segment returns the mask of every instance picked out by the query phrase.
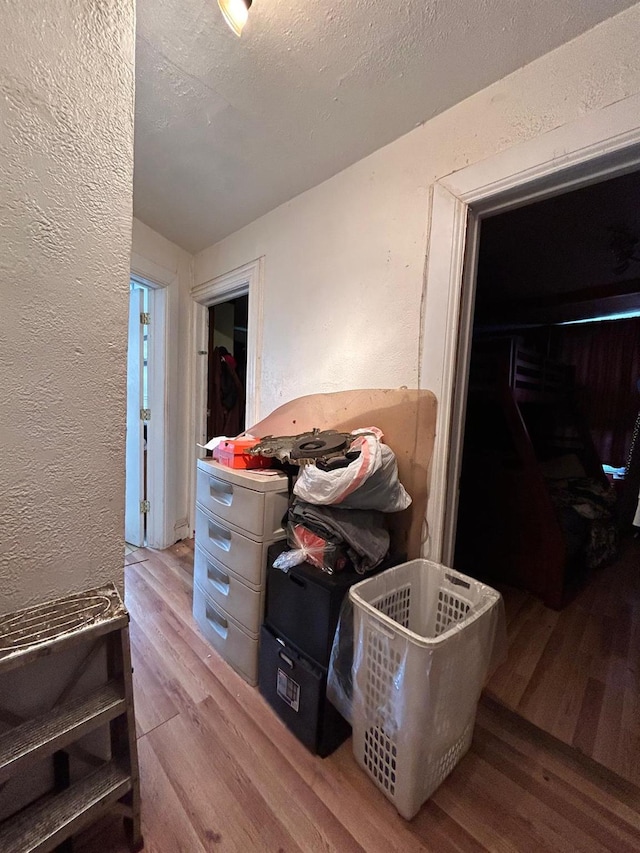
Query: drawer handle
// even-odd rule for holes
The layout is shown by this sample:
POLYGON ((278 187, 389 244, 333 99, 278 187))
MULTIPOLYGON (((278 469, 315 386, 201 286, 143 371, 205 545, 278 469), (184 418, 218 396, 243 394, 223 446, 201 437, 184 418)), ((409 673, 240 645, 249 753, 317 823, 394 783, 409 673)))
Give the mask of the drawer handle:
POLYGON ((207 619, 211 626, 222 639, 226 639, 228 632, 228 621, 215 610, 207 604, 206 613, 207 619))
POLYGON ((226 506, 230 506, 233 498, 233 487, 231 484, 227 484, 213 478, 209 478, 209 487, 210 497, 214 500, 226 506))
POLYGON ((213 541, 218 548, 225 551, 230 551, 231 545, 231 532, 210 522, 208 524, 208 533, 209 539, 213 541))
POLYGON ((290 668, 293 668, 293 660, 281 651, 279 651, 278 655, 281 660, 290 668))
POLYGON ((208 579, 215 588, 223 595, 228 596, 229 592, 230 579, 228 575, 209 563, 208 562, 207 573, 208 579))

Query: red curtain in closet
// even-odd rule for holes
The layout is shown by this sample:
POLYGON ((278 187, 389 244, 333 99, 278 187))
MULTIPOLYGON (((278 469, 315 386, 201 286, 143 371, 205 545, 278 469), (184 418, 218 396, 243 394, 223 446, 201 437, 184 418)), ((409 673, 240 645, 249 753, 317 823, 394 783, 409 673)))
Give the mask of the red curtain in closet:
POLYGON ((619 467, 626 464, 631 442, 633 428, 640 408, 640 396, 637 389, 637 381, 640 377, 640 317, 632 319, 555 327, 557 352, 561 361, 575 365, 577 385, 583 389, 579 397, 593 436, 601 461, 619 467))

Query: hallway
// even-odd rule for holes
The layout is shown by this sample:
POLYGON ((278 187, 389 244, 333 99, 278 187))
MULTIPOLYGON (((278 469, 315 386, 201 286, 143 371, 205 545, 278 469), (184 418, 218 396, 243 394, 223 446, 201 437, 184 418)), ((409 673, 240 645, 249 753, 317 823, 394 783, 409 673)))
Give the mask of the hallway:
MULTIPOLYGON (((205 851, 332 853, 401 853, 497 850, 522 853, 563 850, 633 852, 640 847, 640 791, 621 783, 586 759, 577 757, 489 701, 480 706, 472 750, 410 824, 404 821, 356 765, 349 740, 327 760, 314 757, 287 731, 256 690, 245 684, 213 651, 200 636, 190 614, 193 558, 192 542, 182 542, 161 553, 141 548, 128 556, 125 574, 131 633, 143 805, 143 828, 147 853, 201 853, 205 851)), ((126 851, 117 816, 88 830, 76 844, 76 853, 122 853, 126 851)))

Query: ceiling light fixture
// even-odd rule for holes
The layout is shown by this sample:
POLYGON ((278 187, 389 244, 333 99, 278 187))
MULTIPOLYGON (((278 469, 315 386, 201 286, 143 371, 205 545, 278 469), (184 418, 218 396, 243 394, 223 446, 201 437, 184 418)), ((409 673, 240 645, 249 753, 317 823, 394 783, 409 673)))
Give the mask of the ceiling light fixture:
POLYGON ((218 0, 218 4, 228 25, 239 38, 248 18, 248 11, 252 4, 252 0, 218 0))

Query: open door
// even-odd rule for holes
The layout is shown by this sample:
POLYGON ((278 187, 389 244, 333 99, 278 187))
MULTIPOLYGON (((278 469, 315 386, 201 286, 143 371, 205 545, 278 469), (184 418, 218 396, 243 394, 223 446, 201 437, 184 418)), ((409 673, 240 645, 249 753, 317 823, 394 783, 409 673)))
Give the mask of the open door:
POLYGON ((144 516, 142 502, 144 498, 144 423, 141 416, 143 405, 143 388, 144 353, 143 326, 141 322, 141 314, 144 309, 144 291, 138 288, 130 290, 129 322, 128 329, 127 387, 126 459, 125 498, 125 539, 129 544, 141 547, 144 543, 144 516))

